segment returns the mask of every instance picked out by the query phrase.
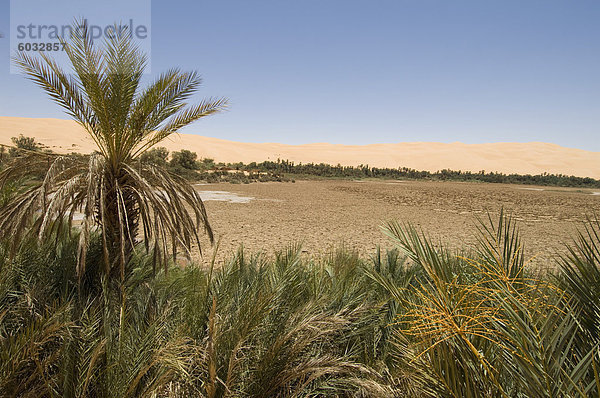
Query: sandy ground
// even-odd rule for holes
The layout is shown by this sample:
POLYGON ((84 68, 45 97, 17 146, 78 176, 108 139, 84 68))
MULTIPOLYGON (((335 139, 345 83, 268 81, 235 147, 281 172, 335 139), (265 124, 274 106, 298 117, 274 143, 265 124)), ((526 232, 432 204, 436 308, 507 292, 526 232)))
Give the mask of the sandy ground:
MULTIPOLYGON (((532 174, 547 173, 573 175, 600 179, 600 153, 561 147, 557 145, 545 143, 501 143, 479 144, 415 142, 411 143, 377 144, 361 146, 339 145, 320 143, 294 146, 274 143, 241 143, 189 134, 182 134, 160 143, 171 151, 184 148, 195 152, 201 157, 212 158, 220 162, 246 162, 285 159, 297 162, 308 162, 349 165, 367 164, 371 166, 396 168, 401 167, 432 171, 447 169, 477 172, 481 170, 509 173, 532 174)), ((79 152, 88 154, 95 149, 94 143, 74 121, 54 119, 33 119, 9 117, 0 117, 0 144, 11 144, 10 138, 21 134, 34 137, 53 151, 61 153, 79 152)))
POLYGON ((487 211, 496 215, 501 207, 513 214, 519 222, 529 255, 536 256, 534 261, 537 266, 546 267, 554 254, 564 250, 563 243, 569 241, 588 214, 600 211, 600 196, 584 190, 456 182, 328 181, 299 181, 295 183, 211 184, 196 186, 206 200, 205 204, 214 230, 222 240, 217 262, 221 263, 242 244, 251 252, 262 251, 269 255, 293 242, 303 242, 304 255, 317 256, 342 245, 354 250, 364 257, 374 253, 376 246, 391 247, 393 243, 381 232, 381 227, 388 219, 412 223, 436 239, 446 241, 454 248, 475 242, 475 227, 478 217, 486 217, 487 211), (221 201, 232 197, 233 202, 221 201))

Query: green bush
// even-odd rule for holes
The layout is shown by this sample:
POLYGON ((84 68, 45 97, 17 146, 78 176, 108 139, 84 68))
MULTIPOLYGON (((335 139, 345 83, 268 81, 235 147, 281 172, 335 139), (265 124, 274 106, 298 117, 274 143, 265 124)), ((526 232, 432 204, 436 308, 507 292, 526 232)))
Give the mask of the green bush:
POLYGON ((210 158, 203 158, 201 161, 201 168, 205 170, 209 170, 215 168, 216 166, 214 162, 214 159, 210 158))
POLYGON ((166 148, 162 147, 157 147, 149 150, 143 153, 140 158, 141 162, 147 163, 163 167, 167 165, 167 161, 169 152, 166 148))
POLYGON ((169 165, 173 168, 180 168, 188 170, 197 170, 199 167, 197 160, 197 154, 188 150, 184 149, 180 151, 176 151, 172 153, 172 157, 169 165))
POLYGON ((10 148, 9 152, 11 156, 15 156, 22 152, 18 150, 29 151, 41 151, 41 145, 35 142, 35 138, 31 137, 27 137, 20 134, 19 137, 12 137, 11 139, 14 145, 15 146, 10 148))

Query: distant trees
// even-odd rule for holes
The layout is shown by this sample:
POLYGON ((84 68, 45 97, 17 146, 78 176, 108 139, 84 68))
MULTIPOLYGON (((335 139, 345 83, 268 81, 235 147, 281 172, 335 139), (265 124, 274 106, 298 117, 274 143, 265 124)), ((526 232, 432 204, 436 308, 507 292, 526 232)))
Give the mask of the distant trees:
POLYGON ((12 137, 11 140, 15 147, 10 148, 9 152, 11 156, 16 156, 19 152, 19 150, 30 151, 39 151, 42 149, 40 144, 35 142, 35 137, 28 137, 21 134, 17 137, 12 137))
POLYGON ((14 144, 17 148, 27 150, 36 151, 40 149, 40 145, 39 144, 35 142, 35 138, 33 137, 27 137, 22 135, 24 134, 20 134, 19 137, 12 137, 11 139, 14 144))
POLYGON ((184 149, 178 152, 173 152, 172 157, 170 162, 170 166, 174 168, 181 168, 189 170, 195 170, 200 169, 196 160, 197 158, 197 154, 188 150, 184 149))
POLYGON ((201 161, 201 166, 204 170, 211 169, 215 168, 216 166, 214 159, 210 158, 203 158, 201 161))
POLYGON ((311 175, 332 178, 376 178, 399 179, 417 179, 455 181, 476 181, 492 183, 523 184, 548 186, 600 188, 600 181, 592 178, 543 173, 538 175, 523 174, 509 174, 481 171, 477 172, 463 171, 455 171, 447 169, 434 172, 416 170, 404 167, 394 168, 379 168, 366 165, 353 166, 331 165, 323 163, 317 164, 313 163, 299 164, 286 160, 279 160, 275 161, 268 161, 241 166, 235 162, 236 168, 242 170, 259 170, 267 172, 282 173, 301 175, 311 175))
POLYGON ((148 150, 139 157, 141 162, 155 165, 163 167, 167 165, 167 160, 169 155, 169 151, 163 147, 159 147, 148 150))
POLYGON ((188 171, 202 171, 214 169, 217 166, 212 158, 205 158, 198 160, 197 153, 184 149, 180 151, 175 151, 171 153, 171 158, 169 161, 169 151, 163 147, 159 147, 146 151, 140 158, 141 162, 169 168, 175 172, 182 172, 187 175, 191 175, 188 171))
MULTIPOLYGON (((199 180, 210 180, 213 182, 219 181, 218 176, 207 175, 207 171, 211 171, 217 167, 213 159, 210 158, 198 159, 197 153, 184 149, 180 151, 175 151, 170 154, 166 148, 162 147, 158 147, 147 151, 140 157, 140 161, 144 164, 148 164, 163 167, 173 173, 192 181, 199 180)), ((219 165, 224 166, 224 164, 219 165)))
MULTIPOLYGON (((430 180, 497 183, 550 186, 592 188, 600 188, 600 181, 589 177, 581 177, 543 173, 538 175, 506 174, 482 170, 477 172, 445 169, 435 172, 421 171, 404 167, 394 168, 380 168, 367 165, 351 166, 309 163, 305 164, 284 160, 245 163, 241 162, 229 163, 217 163, 211 158, 198 158, 197 153, 184 149, 170 153, 165 147, 157 147, 146 151, 139 158, 142 164, 150 164, 161 167, 189 180, 205 180, 211 182, 241 180, 241 182, 260 181, 285 181, 283 174, 314 176, 329 178, 368 178, 430 180), (239 175, 233 175, 224 169, 240 171, 239 175), (249 176, 243 178, 244 172, 249 176)), ((0 147, 0 164, 8 157, 14 157, 21 149, 27 151, 40 151, 43 147, 32 138, 21 135, 12 139, 14 147, 9 150, 7 157, 5 147, 0 147)))

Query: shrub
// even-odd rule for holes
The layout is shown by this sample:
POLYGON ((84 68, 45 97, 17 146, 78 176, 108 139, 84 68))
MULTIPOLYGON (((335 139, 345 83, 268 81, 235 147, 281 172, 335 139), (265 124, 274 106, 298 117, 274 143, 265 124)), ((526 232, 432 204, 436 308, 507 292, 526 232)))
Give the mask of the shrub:
POLYGON ((19 149, 27 151, 41 151, 41 145, 35 142, 35 138, 31 137, 27 137, 20 134, 19 137, 12 137, 11 139, 15 147, 10 148, 9 152, 11 156, 15 156, 20 153, 19 149))
POLYGON ((167 165, 167 161, 169 152, 166 148, 162 147, 158 147, 149 150, 143 153, 140 158, 141 162, 147 163, 163 167, 167 165))
POLYGON ((182 168, 188 170, 196 170, 199 168, 196 160, 197 158, 197 154, 188 150, 184 149, 180 151, 176 151, 172 153, 172 157, 170 162, 170 166, 174 168, 182 168))
POLYGON ((214 159, 210 158, 203 158, 201 161, 204 167, 208 169, 215 167, 214 159))

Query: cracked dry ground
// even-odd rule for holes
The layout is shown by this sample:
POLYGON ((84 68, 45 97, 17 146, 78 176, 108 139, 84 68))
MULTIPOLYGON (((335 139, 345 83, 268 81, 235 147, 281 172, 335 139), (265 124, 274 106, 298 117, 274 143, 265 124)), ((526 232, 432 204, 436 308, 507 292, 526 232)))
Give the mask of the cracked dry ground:
MULTIPOLYGON (((305 256, 318 256, 342 245, 356 251, 365 258, 374 253, 377 245, 392 247, 392 242, 382 234, 381 226, 388 220, 408 222, 422 229, 436 241, 445 241, 453 248, 475 243, 477 218, 487 218, 488 211, 495 221, 502 207, 519 221, 528 256, 535 256, 534 263, 542 268, 548 266, 553 255, 564 250, 563 242, 569 242, 587 216, 600 211, 600 195, 592 195, 592 190, 496 184, 411 181, 358 181, 320 180, 291 183, 211 184, 197 186, 198 191, 226 191, 254 199, 247 203, 234 203, 218 201, 206 201, 207 212, 216 235, 222 239, 216 261, 221 265, 242 243, 249 253, 261 251, 267 255, 294 242, 302 242, 305 256)), ((204 262, 210 257, 210 248, 204 244, 204 262)))

